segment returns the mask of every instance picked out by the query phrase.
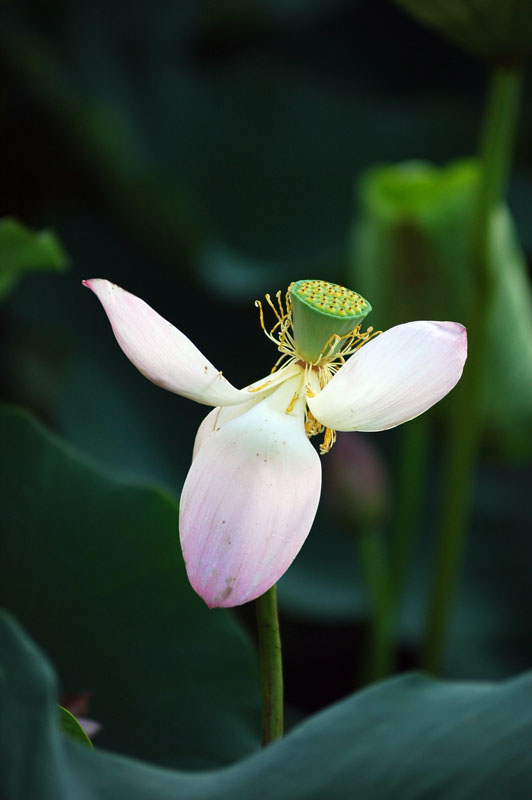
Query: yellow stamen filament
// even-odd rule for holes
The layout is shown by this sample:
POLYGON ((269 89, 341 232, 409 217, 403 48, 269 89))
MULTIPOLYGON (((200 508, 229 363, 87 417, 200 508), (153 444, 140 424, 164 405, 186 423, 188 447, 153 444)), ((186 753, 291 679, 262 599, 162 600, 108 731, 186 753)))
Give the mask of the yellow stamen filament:
POLYGON ((320 454, 324 454, 328 452, 336 441, 336 431, 330 428, 326 428, 323 442, 320 446, 320 454))
MULTIPOLYGON (((302 394, 303 387, 307 399, 317 396, 311 385, 322 390, 350 356, 371 339, 381 333, 370 327, 363 333, 358 325, 353 330, 342 336, 334 334, 329 338, 315 362, 305 361, 298 352, 291 330, 292 324, 292 307, 290 294, 291 284, 286 292, 283 305, 282 293, 279 289, 275 296, 277 306, 269 294, 265 294, 265 299, 275 315, 276 321, 270 331, 266 328, 262 303, 259 299, 254 302, 259 311, 260 324, 264 333, 276 346, 281 355, 271 370, 272 375, 282 367, 287 367, 293 364, 299 364, 303 371, 303 378, 301 387, 293 396, 284 413, 291 413, 302 394)), ((319 450, 322 455, 330 450, 336 439, 336 431, 321 424, 307 407, 305 419, 305 431, 308 438, 324 433, 324 438, 319 450)), ((252 387, 247 391, 258 392, 268 387, 269 380, 257 387, 252 387)))
POLYGON ((315 435, 322 433, 324 429, 323 425, 316 420, 311 411, 308 408, 305 421, 305 431, 309 439, 310 438, 315 435))
POLYGON ((268 380, 258 386, 249 387, 248 390, 251 393, 262 391, 262 390, 267 388, 270 384, 272 382, 268 380))
POLYGON ((292 412, 299 398, 299 395, 296 391, 293 396, 288 406, 285 411, 286 415, 292 412))

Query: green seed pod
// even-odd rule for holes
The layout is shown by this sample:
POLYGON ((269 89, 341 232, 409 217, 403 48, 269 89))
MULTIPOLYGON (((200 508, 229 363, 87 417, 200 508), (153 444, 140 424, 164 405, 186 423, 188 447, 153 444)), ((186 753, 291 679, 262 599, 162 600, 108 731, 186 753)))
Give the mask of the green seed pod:
POLYGON ((343 337, 359 325, 371 310, 371 306, 363 297, 344 287, 321 280, 299 280, 290 286, 290 294, 292 305, 292 321, 295 344, 304 361, 317 362, 322 354, 332 348, 332 353, 336 350, 339 343, 335 344, 334 337, 343 337))

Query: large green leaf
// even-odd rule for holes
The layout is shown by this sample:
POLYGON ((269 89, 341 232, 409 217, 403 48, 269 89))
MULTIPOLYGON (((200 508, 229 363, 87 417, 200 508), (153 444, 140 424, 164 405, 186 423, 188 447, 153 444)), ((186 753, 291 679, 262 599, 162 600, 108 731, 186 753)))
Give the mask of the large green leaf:
POLYGON ((45 269, 63 270, 67 262, 67 257, 59 241, 51 231, 45 230, 36 233, 12 218, 6 217, 0 220, 0 298, 9 291, 19 276, 25 271, 45 269))
MULTIPOLYGON (((413 675, 387 681, 351 697, 302 724, 281 741, 231 767, 199 773, 173 772, 85 747, 60 737, 55 708, 56 687, 52 669, 14 622, 2 616, 0 630, 0 795, 11 800, 170 800, 212 800, 266 797, 275 800, 343 800, 348 797, 394 800, 401 797, 410 800, 466 800, 471 798, 529 800, 532 777, 532 705, 529 700, 532 689, 531 674, 500 684, 444 683, 413 675)), ((185 716, 182 723, 188 728, 193 722, 185 716)))
POLYGON ((15 613, 52 657, 66 691, 91 691, 90 716, 102 724, 97 744, 162 763, 191 767, 221 765, 252 751, 258 744, 259 721, 256 660, 249 641, 228 611, 209 611, 188 585, 178 543, 178 514, 174 499, 159 490, 134 486, 99 473, 19 410, 3 409, 0 415, 0 459, 2 466, 0 505, 3 533, 0 543, 0 592, 2 604, 15 613))

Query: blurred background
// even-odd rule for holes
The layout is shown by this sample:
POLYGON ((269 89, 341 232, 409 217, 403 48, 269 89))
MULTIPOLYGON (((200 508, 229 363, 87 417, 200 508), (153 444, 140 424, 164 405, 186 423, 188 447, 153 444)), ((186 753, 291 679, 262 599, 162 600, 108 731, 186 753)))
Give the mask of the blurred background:
MULTIPOLYGON (((237 387, 267 374, 277 355, 261 332, 253 300, 305 277, 339 282, 365 294, 375 310, 368 322, 382 328, 390 320, 356 278, 365 274, 356 237, 368 208, 358 189, 367 171, 379 165, 420 159, 440 167, 476 152, 487 73, 486 66, 419 25, 387 0, 171 1, 43 0, 3 6, 1 31, 3 169, 0 190, 0 212, 37 231, 50 228, 63 250, 49 270, 29 270, 6 290, 1 308, 3 400, 24 406, 99 467, 137 483, 161 486, 177 498, 190 462, 195 430, 207 410, 150 385, 122 356, 98 302, 80 285, 83 278, 104 277, 140 296, 185 333, 237 387)), ((287 700, 295 719, 344 695, 362 682, 369 602, 356 553, 357 528, 374 512, 384 529, 394 517, 399 471, 400 430, 339 443, 323 460, 326 484, 318 519, 303 551, 279 585, 285 652, 287 700), (338 474, 350 469, 369 482, 353 513, 345 513, 338 474)), ((453 621, 445 674, 458 677, 497 678, 531 667, 532 619, 529 612, 532 557, 530 499, 532 441, 521 425, 502 435, 495 423, 484 438, 473 500, 473 523, 453 621)), ((398 669, 416 667, 423 622, 441 463, 441 430, 435 409, 415 560, 408 572, 399 623, 398 669)), ((532 116, 527 85, 508 200, 525 257, 532 253, 532 116)), ((393 310, 395 286, 376 272, 379 293, 393 310)), ((499 319, 500 337, 512 347, 512 314, 499 319)), ((514 386, 499 385, 500 397, 518 396, 525 390, 517 378, 514 386)), ((431 317, 420 293, 418 317, 431 317)), ((249 610, 241 610, 242 622, 252 628, 249 610)))

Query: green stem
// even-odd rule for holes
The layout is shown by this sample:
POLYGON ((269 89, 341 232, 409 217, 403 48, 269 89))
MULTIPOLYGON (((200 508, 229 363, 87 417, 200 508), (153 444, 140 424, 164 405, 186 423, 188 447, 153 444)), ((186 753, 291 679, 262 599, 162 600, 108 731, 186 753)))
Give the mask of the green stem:
POLYGON ((256 600, 256 612, 257 618, 262 699, 262 743, 265 747, 272 741, 283 736, 283 681, 281 643, 277 608, 276 587, 275 585, 256 600))
POLYGON ((428 445, 429 418, 424 415, 407 424, 402 430, 401 457, 397 503, 391 545, 391 557, 393 588, 397 600, 400 596, 406 574, 410 564, 418 532, 426 470, 428 445))
POLYGON ((361 526, 357 532, 358 556, 362 566, 370 600, 370 630, 366 677, 370 682, 385 677, 393 671, 395 656, 394 648, 399 598, 405 575, 411 560, 417 534, 427 451, 428 427, 426 418, 422 417, 406 425, 403 434, 398 495, 398 504, 390 552, 386 548, 382 533, 377 526, 361 526))
POLYGON ((470 496, 481 431, 482 393, 488 354, 487 326, 493 293, 493 282, 489 259, 490 226, 492 214, 504 196, 514 145, 522 77, 519 70, 498 67, 493 70, 483 125, 480 152, 480 176, 471 229, 471 263, 474 298, 468 325, 469 353, 467 366, 462 380, 452 399, 443 485, 443 505, 437 549, 434 578, 431 590, 423 654, 423 665, 430 672, 439 672, 442 665, 453 600, 461 566, 468 524, 470 496))
POLYGON ((367 585, 370 605, 370 633, 367 664, 367 680, 371 682, 387 676, 393 668, 394 652, 394 618, 393 595, 388 566, 388 557, 381 531, 378 526, 362 525, 356 533, 359 558, 367 585))
MULTIPOLYGON (((476 200, 476 206, 472 224, 472 265, 474 276, 486 293, 490 287, 490 272, 488 260, 489 228, 492 213, 499 203, 504 198, 513 154, 522 86, 522 71, 518 69, 495 68, 492 73, 481 137, 480 150, 481 174, 476 200)), ((490 299, 480 292, 480 301, 490 299)))

